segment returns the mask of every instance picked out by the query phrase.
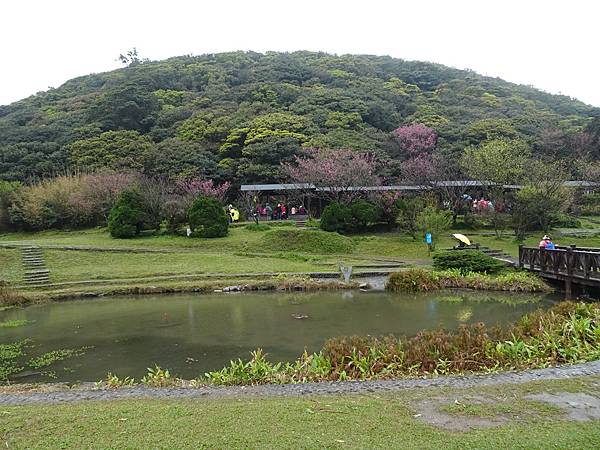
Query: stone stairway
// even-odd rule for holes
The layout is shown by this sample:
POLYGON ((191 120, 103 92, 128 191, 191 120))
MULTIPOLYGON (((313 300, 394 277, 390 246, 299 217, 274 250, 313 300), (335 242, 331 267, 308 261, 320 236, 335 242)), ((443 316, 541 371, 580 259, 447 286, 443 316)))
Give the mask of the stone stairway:
POLYGON ((307 220, 305 219, 296 219, 295 221, 296 227, 301 228, 306 228, 306 224, 307 220))
POLYGON ((24 279, 25 284, 31 286, 43 286, 49 284, 49 271, 46 266, 43 258, 42 251, 39 247, 33 246, 27 246, 21 248, 22 256, 22 261, 25 272, 24 279))

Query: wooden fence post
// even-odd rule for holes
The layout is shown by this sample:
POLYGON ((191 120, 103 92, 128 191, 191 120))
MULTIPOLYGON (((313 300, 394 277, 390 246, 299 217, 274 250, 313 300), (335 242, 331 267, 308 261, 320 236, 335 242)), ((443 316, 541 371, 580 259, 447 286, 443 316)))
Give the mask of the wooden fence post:
POLYGON ((523 268, 524 267, 523 258, 523 250, 524 246, 523 244, 519 244, 519 258, 518 265, 519 263, 519 268, 523 268))
POLYGON ((565 296, 568 301, 572 298, 572 286, 573 264, 573 250, 574 246, 569 246, 571 247, 567 247, 566 260, 567 271, 567 275, 565 281, 565 296))

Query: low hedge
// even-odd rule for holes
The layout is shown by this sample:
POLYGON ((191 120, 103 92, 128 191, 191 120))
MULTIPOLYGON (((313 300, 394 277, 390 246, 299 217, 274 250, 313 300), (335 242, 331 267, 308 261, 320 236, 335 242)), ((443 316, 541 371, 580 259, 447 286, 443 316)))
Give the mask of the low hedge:
POLYGON ((453 250, 440 252, 433 254, 433 265, 434 269, 439 270, 457 269, 463 272, 495 273, 505 269, 505 264, 480 251, 470 250, 453 250))
POLYGON ((449 288, 460 288, 482 290, 489 290, 519 292, 548 292, 552 289, 538 276, 527 272, 511 271, 496 275, 472 272, 466 272, 455 269, 443 271, 434 271, 422 269, 411 269, 391 274, 386 285, 386 289, 398 292, 421 292, 449 288))
POLYGON ((281 252, 286 251, 293 251, 309 253, 324 254, 346 253, 353 250, 355 243, 352 239, 333 232, 326 232, 318 230, 313 230, 291 229, 282 228, 272 230, 264 233, 259 242, 261 250, 277 251, 281 252))

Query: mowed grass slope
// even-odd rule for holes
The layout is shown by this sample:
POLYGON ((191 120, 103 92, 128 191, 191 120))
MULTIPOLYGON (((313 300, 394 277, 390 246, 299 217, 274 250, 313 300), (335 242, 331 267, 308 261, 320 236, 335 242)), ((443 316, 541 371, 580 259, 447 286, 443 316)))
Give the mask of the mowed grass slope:
MULTIPOLYGON (((72 231, 50 231, 35 233, 11 233, 0 236, 0 244, 12 242, 54 246, 84 246, 102 248, 121 248, 166 250, 162 253, 107 252, 76 250, 44 249, 44 256, 54 282, 215 273, 310 272, 337 270, 337 261, 356 264, 380 257, 422 264, 430 261, 427 246, 421 241, 400 233, 366 234, 348 237, 318 231, 298 230, 292 227, 277 227, 270 231, 252 231, 236 226, 226 238, 209 239, 162 235, 147 235, 132 239, 113 239, 104 228, 72 231)), ((19 249, 0 248, 0 278, 12 283, 21 282, 23 273, 19 249)), ((510 236, 499 239, 494 236, 472 233, 472 240, 490 248, 501 249, 515 257, 518 253, 518 243, 510 236)), ((600 238, 596 237, 556 238, 557 244, 600 247, 600 238)), ((449 231, 438 237, 437 248, 446 248, 455 244, 449 231)), ((524 245, 537 246, 539 235, 530 235, 524 245)))
POLYGON ((78 280, 93 280, 161 276, 218 273, 230 274, 276 272, 307 272, 331 270, 329 267, 308 262, 266 257, 252 257, 230 254, 225 250, 222 254, 212 254, 196 252, 176 253, 127 253, 45 250, 44 254, 47 265, 51 271, 51 281, 56 282, 78 280))
POLYGON ((58 405, 0 407, 0 445, 10 448, 244 448, 376 448, 420 449, 525 448, 591 449, 600 447, 600 423, 596 421, 570 422, 559 408, 525 399, 526 394, 540 392, 580 392, 598 395, 597 378, 529 383, 524 385, 502 385, 490 388, 452 389, 431 388, 364 395, 348 395, 299 398, 258 398, 153 400, 149 399, 101 401, 90 401, 58 405), (439 407, 439 412, 451 415, 458 426, 452 430, 433 425, 422 417, 421 401, 441 399, 455 407, 439 407), (501 424, 492 424, 491 428, 469 426, 468 419, 478 416, 485 420, 493 420, 496 413, 502 420, 501 424), (481 411, 472 400, 486 397, 495 407, 481 411))

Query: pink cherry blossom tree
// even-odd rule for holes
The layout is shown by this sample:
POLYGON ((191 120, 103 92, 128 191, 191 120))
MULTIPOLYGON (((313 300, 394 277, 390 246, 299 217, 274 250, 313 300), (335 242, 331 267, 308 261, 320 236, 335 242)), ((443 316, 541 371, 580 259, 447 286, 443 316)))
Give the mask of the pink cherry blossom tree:
POLYGON ((315 186, 322 197, 348 204, 365 193, 364 187, 381 185, 382 180, 377 174, 379 163, 378 159, 372 154, 348 149, 319 149, 314 148, 305 150, 305 155, 296 157, 292 163, 282 163, 282 169, 288 180, 302 188, 307 184, 315 186))
POLYGON ((416 123, 410 125, 398 127, 394 132, 403 150, 407 152, 409 155, 413 155, 432 150, 435 146, 437 142, 437 135, 434 130, 420 123, 416 123))
POLYGON ((175 182, 177 187, 184 195, 186 194, 194 197, 201 195, 214 198, 225 203, 226 195, 231 186, 231 183, 225 182, 219 185, 215 184, 213 180, 191 179, 180 179, 175 182))

